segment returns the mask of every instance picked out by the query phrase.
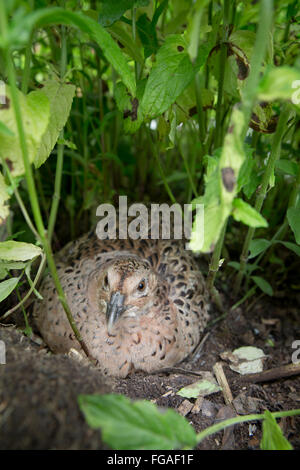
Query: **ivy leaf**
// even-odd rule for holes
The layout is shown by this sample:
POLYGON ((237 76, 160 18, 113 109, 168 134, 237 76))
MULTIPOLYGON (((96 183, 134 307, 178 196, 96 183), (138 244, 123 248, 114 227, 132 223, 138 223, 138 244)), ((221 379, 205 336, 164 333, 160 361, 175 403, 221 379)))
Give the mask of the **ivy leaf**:
POLYGON ((286 438, 284 436, 280 427, 277 423, 273 415, 267 410, 265 410, 264 415, 263 426, 262 424, 263 432, 262 439, 259 447, 263 450, 292 450, 293 448, 286 438))
POLYGON ((94 429, 101 429, 101 434, 102 438, 112 449, 123 450, 166 450, 187 448, 193 448, 196 444, 196 434, 194 430, 187 420, 171 409, 161 410, 152 403, 144 400, 132 402, 124 396, 111 394, 109 395, 80 395, 78 398, 80 408, 83 413, 88 424, 94 429))
POLYGON ((233 202, 233 209, 232 214, 235 220, 240 221, 247 225, 251 227, 267 227, 268 224, 264 217, 251 206, 240 198, 236 198, 233 202))

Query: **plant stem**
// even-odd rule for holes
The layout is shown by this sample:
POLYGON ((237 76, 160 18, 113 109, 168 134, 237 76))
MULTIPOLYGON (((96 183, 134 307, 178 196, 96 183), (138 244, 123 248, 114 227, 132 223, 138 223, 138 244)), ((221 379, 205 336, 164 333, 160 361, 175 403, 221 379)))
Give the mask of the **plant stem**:
MULTIPOLYGON (((57 215, 60 199, 63 167, 64 149, 64 144, 58 144, 57 153, 57 159, 55 175, 54 192, 52 199, 52 203, 50 213, 48 227, 48 235, 49 243, 51 244, 53 234, 56 221, 57 215)), ((62 80, 66 72, 67 66, 67 50, 66 31, 66 27, 62 25, 61 28, 61 53, 60 74, 62 80)), ((62 129, 60 133, 59 139, 63 140, 64 136, 64 130, 62 129)))
POLYGON ((200 141, 202 148, 202 153, 204 156, 205 152, 205 143, 204 145, 206 135, 204 119, 203 108, 201 94, 201 89, 200 76, 198 72, 195 76, 195 90, 196 100, 197 112, 199 128, 199 133, 200 141))
POLYGON ((21 87, 21 91, 25 94, 27 94, 29 81, 30 75, 30 69, 32 53, 31 50, 32 46, 33 34, 33 32, 30 37, 29 41, 26 47, 25 54, 25 63, 23 71, 21 87))
MULTIPOLYGON (((199 443, 205 438, 230 426, 244 422, 251 421, 262 420, 265 418, 264 414, 250 414, 252 415, 241 416, 230 418, 219 423, 213 424, 215 425, 210 426, 197 434, 197 443, 199 443)), ((276 412, 272 412, 273 418, 279 418, 287 416, 294 416, 300 414, 300 409, 296 409, 292 410, 276 412)))
POLYGON ((176 200, 166 179, 163 169, 161 165, 160 159, 157 147, 153 142, 151 134, 150 128, 147 127, 148 138, 151 148, 156 160, 160 174, 162 179, 167 193, 168 193, 170 200, 174 203, 176 203, 176 200))
MULTIPOLYGON (((260 187, 256 198, 255 207, 256 211, 260 213, 262 208, 263 203, 266 196, 271 175, 274 170, 276 160, 279 156, 281 148, 281 143, 282 139, 290 113, 288 105, 286 104, 280 115, 275 134, 273 138, 272 146, 270 154, 260 187)), ((243 247, 240 259, 240 270, 237 276, 234 288, 234 295, 238 294, 241 284, 245 271, 248 255, 250 243, 255 232, 255 227, 249 227, 243 247)))
POLYGON ((243 142, 247 133, 247 132, 254 99, 257 91, 257 86, 260 78, 261 66, 264 59, 268 44, 273 20, 273 0, 261 0, 260 7, 259 22, 254 47, 250 64, 250 74, 246 81, 245 86, 242 92, 242 111, 244 115, 244 127, 240 137, 243 142))
POLYGON ((214 249, 213 253, 209 267, 209 270, 206 282, 207 289, 211 294, 213 299, 221 312, 224 310, 222 304, 219 293, 214 286, 215 278, 217 273, 219 269, 220 258, 225 235, 227 226, 227 220, 224 224, 218 240, 214 249))
POLYGON ((218 88, 218 92, 216 110, 216 118, 215 141, 215 148, 221 147, 222 143, 222 130, 221 126, 222 116, 222 112, 223 90, 225 73, 227 54, 227 45, 226 43, 228 36, 229 15, 230 9, 230 0, 224 0, 223 15, 223 20, 222 37, 220 53, 219 67, 218 88))
MULTIPOLYGON (((287 217, 287 211, 285 217, 285 218, 282 224, 276 232, 270 241, 270 250, 268 256, 264 260, 263 264, 265 264, 270 257, 274 247, 273 243, 277 240, 281 240, 284 238, 289 226, 289 223, 287 217)), ((290 194, 287 210, 296 206, 298 199, 298 195, 300 191, 300 167, 299 167, 297 176, 292 190, 290 194)), ((267 249, 261 253, 255 262, 255 266, 258 266, 261 260, 266 254, 269 248, 265 248, 267 249)))
MULTIPOLYGON (((30 201, 35 222, 47 259, 48 264, 59 298, 66 313, 68 320, 76 338, 87 356, 90 357, 88 350, 73 319, 71 311, 69 307, 59 279, 54 259, 51 248, 43 222, 41 214, 31 166, 29 159, 27 144, 26 139, 18 96, 18 92, 16 84, 15 70, 12 61, 10 50, 8 46, 4 51, 4 57, 7 68, 7 73, 11 91, 11 97, 17 126, 25 173, 29 196, 30 201)), ((3 37, 7 38, 7 16, 4 3, 0 1, 0 24, 3 37)))

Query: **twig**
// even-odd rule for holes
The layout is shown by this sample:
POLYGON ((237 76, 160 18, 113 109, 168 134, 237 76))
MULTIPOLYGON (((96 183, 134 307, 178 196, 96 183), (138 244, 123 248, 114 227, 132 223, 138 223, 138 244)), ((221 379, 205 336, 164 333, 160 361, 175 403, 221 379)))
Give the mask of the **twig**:
POLYGON ((290 364, 270 369, 264 371, 259 373, 252 374, 248 374, 240 378, 240 382, 249 382, 253 383, 269 381, 300 374, 300 363, 296 363, 294 364, 290 364))
POLYGON ((214 372, 218 383, 221 388, 222 388, 222 392, 224 397, 225 404, 227 405, 231 405, 233 401, 233 397, 231 391, 231 390, 224 372, 223 367, 221 362, 217 362, 213 367, 214 372))

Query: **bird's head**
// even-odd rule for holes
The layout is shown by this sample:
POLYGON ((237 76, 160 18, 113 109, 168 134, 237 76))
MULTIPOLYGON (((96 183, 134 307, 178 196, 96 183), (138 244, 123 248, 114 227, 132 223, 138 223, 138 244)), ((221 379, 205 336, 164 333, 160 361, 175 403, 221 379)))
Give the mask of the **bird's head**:
POLYGON ((157 275, 152 269, 149 263, 136 257, 129 257, 121 256, 109 262, 103 270, 98 280, 98 289, 99 299, 106 302, 106 320, 108 333, 112 334, 115 326, 121 318, 134 318, 147 313, 155 300, 155 291, 158 285, 159 280, 157 275))

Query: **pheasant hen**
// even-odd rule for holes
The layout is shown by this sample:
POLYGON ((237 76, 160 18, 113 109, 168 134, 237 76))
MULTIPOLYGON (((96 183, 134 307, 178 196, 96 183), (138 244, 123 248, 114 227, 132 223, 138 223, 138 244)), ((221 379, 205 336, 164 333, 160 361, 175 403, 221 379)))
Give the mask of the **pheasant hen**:
MULTIPOLYGON (((141 370, 148 372, 175 365, 184 359, 195 349, 208 319, 207 307, 203 277, 199 271, 191 254, 185 250, 183 241, 177 240, 99 240, 93 231, 74 242, 69 243, 56 257, 58 273, 75 321, 91 355, 96 359, 97 365, 105 375, 125 377, 131 372, 141 370)), ((51 277, 47 275, 43 282, 40 291, 44 299, 35 301, 33 313, 37 326, 45 341, 53 352, 68 352, 70 348, 80 349, 80 345, 75 338, 60 302, 51 277)))

